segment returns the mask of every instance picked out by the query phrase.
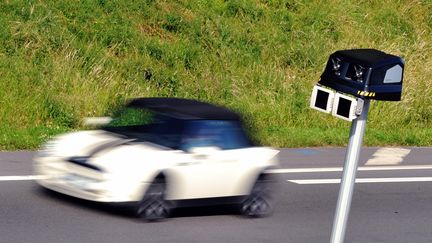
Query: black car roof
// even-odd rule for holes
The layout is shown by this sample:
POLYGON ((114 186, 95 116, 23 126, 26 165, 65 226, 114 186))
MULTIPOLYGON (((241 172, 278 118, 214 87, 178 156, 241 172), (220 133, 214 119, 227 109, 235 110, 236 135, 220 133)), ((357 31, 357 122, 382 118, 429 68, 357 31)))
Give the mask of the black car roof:
POLYGON ((241 120, 240 116, 236 113, 226 108, 201 101, 191 99, 177 98, 167 98, 154 97, 150 98, 137 98, 130 100, 126 106, 128 107, 148 109, 155 112, 182 119, 197 119, 220 120, 241 120))

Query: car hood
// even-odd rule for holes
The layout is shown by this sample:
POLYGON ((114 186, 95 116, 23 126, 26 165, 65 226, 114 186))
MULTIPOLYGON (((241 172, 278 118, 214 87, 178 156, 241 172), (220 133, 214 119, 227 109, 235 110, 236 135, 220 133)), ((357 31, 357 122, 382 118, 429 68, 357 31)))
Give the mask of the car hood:
POLYGON ((105 149, 127 143, 133 140, 120 137, 115 134, 101 130, 94 130, 90 131, 83 131, 75 132, 64 134, 55 138, 44 145, 41 152, 42 155, 63 157, 82 156, 92 156, 97 153, 105 149))

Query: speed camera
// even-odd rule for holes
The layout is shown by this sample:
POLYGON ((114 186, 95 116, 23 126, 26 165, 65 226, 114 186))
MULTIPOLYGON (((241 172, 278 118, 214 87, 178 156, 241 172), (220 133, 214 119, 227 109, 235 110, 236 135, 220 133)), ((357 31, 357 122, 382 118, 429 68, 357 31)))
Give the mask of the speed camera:
POLYGON ((336 90, 340 92, 350 94, 359 98, 380 100, 397 101, 401 100, 402 86, 404 66, 404 62, 400 57, 389 54, 373 49, 355 49, 351 50, 345 50, 337 51, 330 55, 324 71, 320 79, 319 84, 336 90))

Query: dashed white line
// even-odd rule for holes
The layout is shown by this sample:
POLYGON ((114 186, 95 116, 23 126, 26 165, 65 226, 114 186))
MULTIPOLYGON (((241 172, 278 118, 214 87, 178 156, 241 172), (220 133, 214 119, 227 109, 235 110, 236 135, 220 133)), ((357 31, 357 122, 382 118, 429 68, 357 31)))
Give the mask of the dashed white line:
POLYGON ((410 149, 400 148, 380 148, 373 154, 373 158, 369 159, 366 163, 366 165, 394 165, 402 163, 404 158, 405 157, 409 154, 411 150, 410 149))
POLYGON ((23 176, 0 176, 0 181, 19 181, 36 180, 41 180, 49 178, 47 176, 39 175, 25 175, 23 176))
MULTIPOLYGON (((356 183, 376 183, 407 182, 432 182, 432 177, 404 177, 400 178, 358 178, 356 179, 356 183)), ((342 179, 307 179, 303 180, 288 180, 286 181, 298 184, 339 184, 341 180, 342 179)))
MULTIPOLYGON (((280 169, 274 169, 267 171, 270 173, 280 174, 299 173, 305 173, 326 172, 339 172, 343 171, 343 167, 326 167, 324 168, 302 168, 280 169)), ((358 167, 359 172, 360 171, 383 171, 390 170, 388 171, 395 170, 427 170, 432 169, 432 165, 413 165, 411 166, 372 166, 358 167)))
MULTIPOLYGON (((288 168, 278 169, 273 169, 268 171, 268 173, 279 174, 302 173, 308 173, 331 172, 342 172, 344 168, 340 167, 325 167, 323 168, 294 168, 286 169, 288 168)), ((358 167, 358 171, 382 171, 403 170, 432 170, 432 165, 413 165, 411 166, 370 166, 358 167)), ((41 175, 22 175, 20 176, 0 176, 0 181, 17 181, 38 180, 44 180, 50 177, 41 175)))

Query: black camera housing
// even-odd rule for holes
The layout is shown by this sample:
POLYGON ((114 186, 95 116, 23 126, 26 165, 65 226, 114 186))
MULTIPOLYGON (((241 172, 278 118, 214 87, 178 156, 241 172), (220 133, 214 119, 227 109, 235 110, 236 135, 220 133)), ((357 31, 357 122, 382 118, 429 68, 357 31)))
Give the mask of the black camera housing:
POLYGON ((319 82, 319 84, 329 87, 337 91, 353 95, 363 99, 369 99, 391 101, 401 101, 404 62, 402 58, 373 49, 353 49, 351 50, 343 50, 337 51, 330 55, 328 62, 319 82))

